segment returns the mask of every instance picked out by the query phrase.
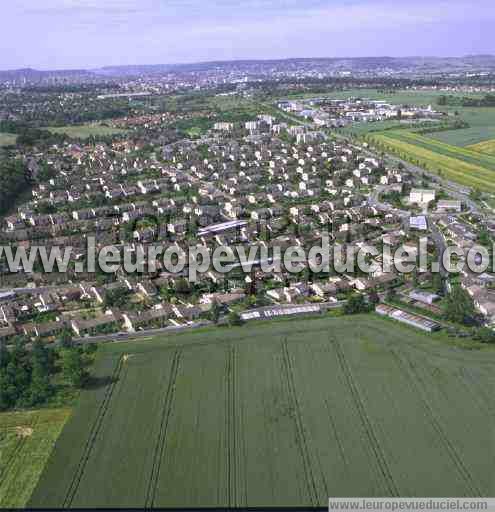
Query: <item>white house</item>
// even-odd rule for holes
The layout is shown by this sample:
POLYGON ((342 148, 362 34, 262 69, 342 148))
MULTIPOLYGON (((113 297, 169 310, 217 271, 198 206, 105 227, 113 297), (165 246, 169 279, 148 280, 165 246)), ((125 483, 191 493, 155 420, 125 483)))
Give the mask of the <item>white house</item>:
POLYGON ((410 193, 409 199, 411 203, 420 204, 427 204, 435 200, 436 194, 435 190, 423 189, 412 189, 410 193))

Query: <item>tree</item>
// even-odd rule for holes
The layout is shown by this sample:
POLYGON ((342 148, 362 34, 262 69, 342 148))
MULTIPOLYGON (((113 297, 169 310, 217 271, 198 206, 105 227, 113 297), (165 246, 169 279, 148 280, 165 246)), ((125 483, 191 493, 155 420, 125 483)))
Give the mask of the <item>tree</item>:
POLYGON ((25 190, 28 184, 28 174, 27 169, 23 161, 19 159, 6 159, 0 161, 0 214, 4 213, 10 209, 19 195, 25 190))
POLYGON ((15 406, 18 398, 18 391, 16 384, 15 376, 16 372, 15 367, 11 361, 5 368, 0 369, 0 410, 3 411, 7 410, 15 406))
POLYGON ((0 370, 6 367, 10 360, 10 355, 5 345, 1 340, 0 343, 0 370))
POLYGON ((46 372, 48 374, 52 373, 54 368, 54 352, 46 347, 46 346, 41 340, 37 339, 33 345, 32 353, 31 357, 33 366, 38 363, 46 372))
POLYGON ((217 324, 220 318, 221 310, 220 305, 216 302, 214 302, 211 309, 209 313, 209 319, 216 324, 217 324))
POLYGON ((386 299, 390 301, 394 300, 396 297, 396 292, 395 288, 389 288, 386 293, 386 299))
POLYGON ((467 325, 472 325, 475 321, 475 315, 476 315, 473 301, 469 294, 461 287, 454 287, 451 293, 449 293, 446 297, 444 309, 444 315, 446 319, 452 322, 467 325))
POLYGON ((492 329, 487 327, 483 327, 478 330, 475 335, 474 338, 482 343, 489 344, 495 344, 495 331, 492 329))
POLYGON ((414 287, 417 287, 419 284, 419 280, 418 273, 417 269, 414 269, 412 275, 412 283, 414 287))
POLYGON ((443 279, 442 278, 441 274, 438 272, 433 274, 432 281, 432 285, 434 293, 438 294, 443 295, 444 291, 443 279))
POLYGON ((470 199, 474 201, 478 201, 481 200, 482 195, 480 190, 478 189, 473 188, 470 193, 470 199))
POLYGON ((239 313, 235 311, 233 311, 229 313, 228 317, 229 325, 232 326, 239 326, 243 324, 243 321, 239 313))
POLYGON ((53 389, 50 380, 50 375, 53 370, 53 352, 48 349, 42 341, 38 340, 34 343, 31 357, 32 363, 31 381, 29 386, 28 401, 30 406, 37 405, 46 402, 48 398, 52 395, 53 389))
POLYGON ((10 360, 6 366, 0 370, 0 402, 4 409, 19 406, 24 406, 29 405, 29 389, 31 378, 31 366, 27 351, 20 343, 17 343, 11 353, 10 360))
POLYGON ((175 283, 175 289, 176 293, 181 294, 185 294, 190 293, 191 289, 190 283, 184 278, 179 278, 175 283))
POLYGON ((44 403, 52 395, 53 389, 50 380, 50 375, 45 365, 40 361, 34 361, 33 365, 29 390, 29 396, 28 401, 30 406, 32 406, 44 403))
POLYGON ((363 295, 357 294, 352 294, 349 298, 343 308, 344 313, 349 315, 362 313, 370 311, 370 305, 366 301, 363 295))
POLYGON ((72 345, 72 334, 70 330, 68 329, 64 329, 60 335, 59 340, 60 346, 64 348, 70 348, 72 345))
POLYGON ((380 302, 380 298, 378 294, 376 289, 372 289, 369 294, 369 300, 370 304, 376 305, 377 304, 380 302))
POLYGON ((66 380, 75 388, 82 388, 88 379, 89 375, 85 367, 84 361, 81 352, 76 348, 69 349, 66 349, 62 351, 61 355, 63 374, 66 380))
POLYGON ((487 229, 483 226, 478 235, 478 243, 483 246, 488 247, 490 247, 492 242, 491 243, 491 238, 489 233, 487 229))

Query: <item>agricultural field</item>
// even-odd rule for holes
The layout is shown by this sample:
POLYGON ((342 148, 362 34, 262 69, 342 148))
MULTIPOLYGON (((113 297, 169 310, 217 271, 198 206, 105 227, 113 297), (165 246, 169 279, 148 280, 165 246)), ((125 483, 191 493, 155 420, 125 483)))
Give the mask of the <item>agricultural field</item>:
POLYGON ((473 149, 470 147, 477 144, 481 141, 486 141, 495 138, 495 117, 494 119, 494 126, 480 127, 473 127, 454 130, 449 130, 428 134, 428 137, 451 145, 473 149))
POLYGON ((428 137, 456 146, 465 147, 491 139, 495 139, 495 108, 491 108, 449 107, 449 113, 457 112, 459 118, 469 123, 470 127, 456 130, 450 130, 429 134, 428 137))
POLYGON ((64 134, 70 137, 84 139, 86 139, 92 136, 108 136, 126 133, 126 130, 95 124, 88 124, 86 125, 55 127, 47 127, 46 129, 53 133, 60 134, 64 134))
POLYGON ((107 345, 100 350, 90 389, 86 390, 66 427, 29 503, 33 507, 130 507, 325 506, 329 496, 488 496, 494 493, 493 411, 495 406, 495 352, 489 349, 467 350, 446 344, 441 334, 429 336, 373 315, 271 322, 233 329, 212 329, 163 337, 155 340, 107 345))
MULTIPOLYGON (((488 154, 493 155, 495 156, 495 139, 494 139, 468 146, 468 149, 479 152, 488 154)), ((494 133, 495 135, 495 130, 494 133)))
POLYGON ((15 145, 17 139, 17 135, 8 133, 0 133, 0 147, 3 146, 15 145))
POLYGON ((0 413, 0 509, 25 507, 55 444, 57 438, 70 414, 68 409, 47 409, 37 411, 6 413, 0 413))
POLYGON ((417 129, 421 127, 417 122, 406 120, 399 121, 397 120, 384 120, 386 121, 363 122, 359 122, 353 123, 345 127, 338 129, 338 132, 344 135, 350 135, 360 137, 372 133, 388 130, 417 129))
POLYGON ((495 157, 488 155, 484 155, 466 148, 462 148, 431 139, 425 136, 405 130, 393 130, 386 132, 386 136, 395 140, 413 144, 424 149, 438 153, 440 155, 460 160, 467 163, 482 167, 495 172, 495 157))
POLYGON ((368 137, 374 142, 379 144, 386 150, 398 155, 402 158, 433 172, 441 172, 444 177, 465 186, 478 188, 487 192, 495 192, 495 157, 490 155, 443 143, 439 141, 404 130, 391 131, 369 134, 368 137))

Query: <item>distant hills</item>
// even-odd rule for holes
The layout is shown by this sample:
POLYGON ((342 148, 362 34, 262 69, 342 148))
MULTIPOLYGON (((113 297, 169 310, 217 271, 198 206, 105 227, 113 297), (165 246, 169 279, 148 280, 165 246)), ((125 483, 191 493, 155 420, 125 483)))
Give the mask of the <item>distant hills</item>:
POLYGON ((25 68, 21 69, 0 71, 0 81, 16 81, 24 79, 31 82, 39 81, 40 80, 51 77, 63 77, 68 78, 86 76, 88 77, 95 76, 91 71, 85 70, 38 70, 30 68, 25 68))
POLYGON ((403 71, 420 72, 487 71, 495 71, 495 55, 470 55, 462 57, 370 57, 348 58, 300 58, 269 60, 216 61, 185 64, 130 65, 122 66, 108 66, 95 69, 49 70, 43 71, 29 68, 4 71, 0 71, 0 81, 7 81, 19 80, 36 81, 51 77, 64 78, 85 78, 120 77, 142 75, 157 75, 167 73, 180 73, 231 70, 251 72, 255 71, 264 72, 275 69, 306 68, 349 71, 403 71))

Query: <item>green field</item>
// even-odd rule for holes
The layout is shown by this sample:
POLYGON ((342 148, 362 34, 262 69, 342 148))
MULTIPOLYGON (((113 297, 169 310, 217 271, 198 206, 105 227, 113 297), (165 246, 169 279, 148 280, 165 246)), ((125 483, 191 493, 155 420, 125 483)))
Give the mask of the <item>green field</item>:
POLYGON ((467 351, 373 315, 276 322, 235 329, 223 329, 169 336, 153 341, 102 346, 96 366, 94 385, 82 394, 78 407, 61 435, 51 459, 29 504, 35 507, 112 507, 325 506, 329 496, 489 496, 495 493, 493 437, 493 413, 495 405, 495 354, 492 350, 467 351))
POLYGON ((32 492, 35 487, 57 439, 70 413, 67 409, 46 410, 0 414, 0 508, 18 508, 26 506, 32 492))
POLYGON ((455 130, 449 130, 441 132, 429 134, 429 137, 446 143, 462 147, 469 146, 487 140, 495 138, 495 108, 475 108, 461 107, 457 108, 449 107, 449 113, 458 112, 460 118, 468 123, 471 127, 455 130))
POLYGON ((94 136, 96 137, 101 136, 108 136, 126 133, 126 130, 95 124, 89 124, 85 125, 56 127, 47 127, 46 129, 53 133, 60 134, 64 134, 70 137, 84 139, 94 136))
POLYGON ((461 147, 469 147, 480 142, 495 138, 495 124, 494 126, 482 127, 473 127, 454 130, 449 130, 428 134, 428 137, 445 143, 461 147))
POLYGON ((444 177, 452 181, 468 187, 475 187, 487 192, 495 192, 495 157, 479 153, 468 149, 450 145, 405 130, 380 132, 368 135, 370 140, 380 145, 384 150, 389 151, 410 162, 433 172, 441 172, 444 177))
POLYGON ((491 140, 489 140, 469 146, 468 149, 479 152, 488 154, 493 155, 495 156, 495 139, 491 140))
POLYGON ((455 159, 490 170, 495 171, 495 157, 490 155, 485 155, 467 148, 462 148, 444 143, 406 130, 392 130, 385 132, 387 137, 400 141, 415 145, 422 148, 439 154, 440 155, 455 159))
POLYGON ((13 145, 16 143, 17 135, 8 133, 0 133, 0 147, 2 146, 6 146, 13 145))
POLYGON ((353 123, 343 128, 339 129, 339 133, 358 136, 365 135, 369 133, 393 129, 414 128, 414 123, 408 122, 401 122, 397 120, 385 120, 387 121, 365 122, 359 122, 353 123))

